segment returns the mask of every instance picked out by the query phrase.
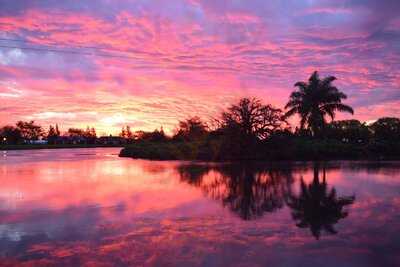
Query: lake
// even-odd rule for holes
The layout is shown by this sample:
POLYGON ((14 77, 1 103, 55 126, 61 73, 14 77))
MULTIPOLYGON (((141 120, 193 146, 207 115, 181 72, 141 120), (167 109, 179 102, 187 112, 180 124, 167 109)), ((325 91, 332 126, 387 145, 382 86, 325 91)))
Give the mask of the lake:
POLYGON ((152 161, 118 158, 119 148, 97 148, 93 149, 71 149, 16 151, 0 152, 0 266, 305 266, 400 266, 400 162, 381 162, 279 163, 272 164, 260 163, 243 164, 237 163, 212 164, 174 161, 152 161))

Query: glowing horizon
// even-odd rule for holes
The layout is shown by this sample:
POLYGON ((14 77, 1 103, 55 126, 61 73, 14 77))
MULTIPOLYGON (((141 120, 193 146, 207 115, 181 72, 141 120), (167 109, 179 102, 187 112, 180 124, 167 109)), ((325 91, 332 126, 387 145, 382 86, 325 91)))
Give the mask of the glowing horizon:
POLYGON ((0 1, 0 125, 13 124, 19 120, 34 120, 45 127, 58 123, 64 131, 70 127, 95 127, 98 133, 118 133, 123 125, 130 125, 133 130, 153 130, 162 126, 169 133, 180 119, 196 115, 206 120, 218 114, 221 110, 241 97, 257 97, 280 108, 285 105, 295 82, 306 80, 315 69, 323 76, 334 75, 339 79, 334 84, 349 96, 345 103, 354 107, 355 115, 340 114, 337 118, 354 118, 363 121, 371 121, 383 116, 400 116, 400 6, 396 0, 367 0, 362 3, 355 0, 245 1, 175 0, 165 2, 157 0, 145 1, 89 1, 0 1))

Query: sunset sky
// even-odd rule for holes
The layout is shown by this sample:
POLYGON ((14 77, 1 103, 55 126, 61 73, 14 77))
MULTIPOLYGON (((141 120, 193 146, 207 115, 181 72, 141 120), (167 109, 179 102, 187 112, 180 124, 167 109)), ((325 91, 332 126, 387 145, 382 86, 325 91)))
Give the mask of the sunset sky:
MULTIPOLYGON (((400 0, 247 0, 137 0, 60 1, 56 0, 0 0, 0 125, 12 124, 19 120, 34 120, 45 126, 58 123, 61 128, 95 126, 100 133, 117 133, 123 125, 131 125, 133 129, 153 130, 162 126, 168 131, 174 127, 179 119, 194 115, 209 119, 229 104, 244 96, 256 97, 280 107, 285 105, 296 81, 306 80, 315 69, 323 75, 333 75, 337 77, 336 85, 348 95, 347 103, 355 108, 354 118, 365 121, 384 116, 400 116, 400 0)), ((337 118, 352 118, 352 115, 341 115, 337 118)))

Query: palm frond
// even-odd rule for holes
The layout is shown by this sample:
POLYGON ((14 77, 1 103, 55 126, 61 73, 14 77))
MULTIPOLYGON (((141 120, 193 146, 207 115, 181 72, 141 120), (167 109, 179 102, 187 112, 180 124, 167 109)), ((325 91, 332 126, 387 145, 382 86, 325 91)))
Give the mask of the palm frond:
POLYGON ((310 77, 309 80, 310 84, 312 82, 320 81, 319 75, 318 71, 314 71, 310 77))
POLYGON ((328 114, 332 121, 334 120, 335 116, 334 110, 328 109, 324 110, 326 113, 327 114, 328 114))
POLYGON ((300 125, 301 129, 304 129, 306 124, 307 124, 308 120, 308 116, 304 114, 301 115, 300 125))
POLYGON ((295 91, 291 93, 290 98, 295 99, 300 99, 304 97, 305 97, 305 93, 300 91, 295 91))
POLYGON ((322 109, 327 110, 337 111, 351 113, 349 114, 354 114, 354 110, 350 106, 340 103, 328 103, 323 106, 322 109))
POLYGON ((302 101, 298 99, 290 99, 286 105, 285 104, 285 109, 293 107, 298 107, 302 105, 302 101))
POLYGON ((326 77, 322 80, 322 84, 325 86, 330 86, 331 83, 337 79, 335 76, 327 76, 329 77, 326 77))
POLYGON ((300 82, 296 82, 294 85, 294 86, 299 88, 301 92, 302 90, 302 92, 306 91, 306 89, 308 85, 306 82, 298 81, 300 82))
POLYGON ((292 108, 285 113, 284 116, 285 119, 290 117, 297 113, 298 113, 298 108, 296 107, 294 107, 292 108))

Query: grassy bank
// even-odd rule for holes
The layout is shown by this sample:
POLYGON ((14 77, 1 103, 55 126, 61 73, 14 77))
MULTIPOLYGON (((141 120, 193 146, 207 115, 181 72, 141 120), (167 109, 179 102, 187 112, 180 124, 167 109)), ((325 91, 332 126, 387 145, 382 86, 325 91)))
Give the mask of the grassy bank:
POLYGON ((283 140, 280 142, 261 142, 243 147, 231 147, 227 148, 223 143, 217 142, 140 142, 128 145, 120 151, 120 157, 126 157, 156 160, 198 160, 215 161, 238 160, 268 160, 272 161, 279 160, 380 160, 389 160, 400 159, 400 142, 369 143, 367 144, 353 144, 345 143, 335 140, 283 140))
POLYGON ((20 145, 0 145, 0 150, 22 150, 43 149, 56 149, 77 148, 88 148, 109 147, 123 147, 120 145, 108 145, 88 144, 77 144, 73 145, 69 144, 59 144, 55 145, 43 144, 22 144, 20 145))
POLYGON ((120 153, 120 157, 126 157, 147 159, 158 160, 194 160, 198 158, 198 149, 200 145, 199 143, 173 142, 139 142, 132 144, 130 144, 122 149, 120 153))

